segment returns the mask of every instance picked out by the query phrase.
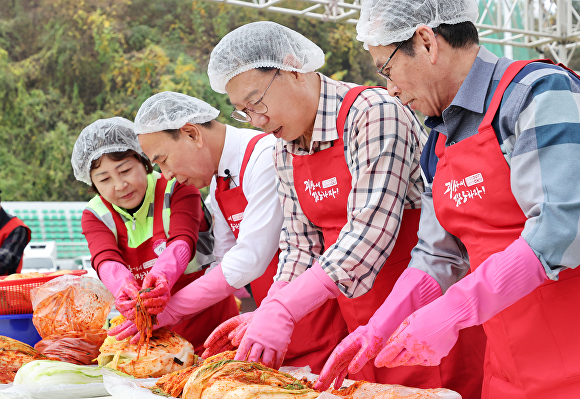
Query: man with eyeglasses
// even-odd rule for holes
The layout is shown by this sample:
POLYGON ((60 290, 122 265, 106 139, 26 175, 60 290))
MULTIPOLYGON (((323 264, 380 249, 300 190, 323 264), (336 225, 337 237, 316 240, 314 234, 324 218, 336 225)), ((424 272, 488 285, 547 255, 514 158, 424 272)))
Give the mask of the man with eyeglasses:
MULTIPOLYGON (((259 305, 272 284, 278 261, 279 238, 283 217, 276 191, 276 179, 272 156, 275 139, 254 130, 236 128, 216 121, 219 111, 202 100, 176 92, 162 92, 152 96, 141 105, 135 120, 135 129, 142 149, 152 162, 158 165, 166 179, 176 178, 179 183, 201 188, 209 186, 214 217, 214 245, 213 254, 216 259, 203 276, 182 289, 168 300, 165 310, 157 316, 156 328, 177 323, 182 319, 208 308, 226 299, 237 290, 250 283, 255 301, 259 305)), ((118 332, 124 337, 135 333, 133 324, 133 330, 118 332)), ((232 348, 225 345, 222 350, 232 348)))
MULTIPOLYGON (((498 57, 479 45, 477 28, 478 6, 476 0, 370 0, 364 2, 357 28, 358 36, 386 77, 389 93, 428 116, 425 122, 432 130, 421 159, 421 164, 428 188, 424 194, 419 243, 412 253, 411 267, 420 269, 439 282, 444 294, 413 313, 394 330, 377 325, 390 339, 371 357, 363 349, 353 361, 374 359, 374 365, 382 367, 440 364, 457 344, 457 334, 472 326, 484 325, 487 338, 484 385, 480 397, 487 399, 531 399, 580 397, 580 319, 577 314, 580 300, 580 186, 578 177, 580 138, 580 77, 565 67, 553 65, 549 60, 514 60, 498 57), (458 280, 439 274, 440 263, 450 263, 470 273, 458 280)), ((342 342, 326 366, 319 387, 329 384, 338 365, 351 362, 353 355, 342 342)))
MULTIPOLYGON (((423 274, 406 272, 411 250, 416 243, 420 209, 420 195, 424 188, 420 173, 419 161, 426 134, 413 112, 387 93, 384 88, 371 88, 333 80, 315 71, 324 64, 324 54, 320 48, 300 34, 276 23, 264 21, 245 25, 226 35, 212 51, 208 71, 212 88, 221 93, 226 92, 237 110, 234 115, 279 138, 274 155, 279 182, 278 191, 284 212, 279 269, 275 279, 282 287, 271 293, 253 315, 238 349, 237 359, 260 360, 267 365, 278 368, 289 352, 288 345, 295 345, 303 336, 295 336, 300 323, 315 312, 323 313, 310 322, 310 341, 320 332, 336 331, 337 316, 341 316, 351 332, 364 325, 383 302, 401 275, 406 276, 405 285, 418 285, 417 295, 405 303, 393 304, 394 313, 430 299, 440 287, 435 282, 423 281, 423 274), (339 313, 326 312, 324 307, 338 302, 339 313)), ((465 363, 446 362, 442 367, 379 369, 369 364, 351 372, 350 378, 431 388, 448 384, 458 374, 469 381, 471 371, 464 373, 458 369, 465 363)), ((309 365, 317 374, 326 358, 313 358, 309 365)), ((457 349, 457 359, 463 362, 462 349, 457 349)), ((481 373, 474 378, 481 380, 481 373)))

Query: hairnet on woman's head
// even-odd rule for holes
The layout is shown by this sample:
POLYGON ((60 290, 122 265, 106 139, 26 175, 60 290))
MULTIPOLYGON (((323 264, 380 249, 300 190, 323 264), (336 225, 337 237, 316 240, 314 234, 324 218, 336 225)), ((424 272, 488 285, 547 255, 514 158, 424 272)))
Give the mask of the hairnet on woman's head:
POLYGON ((209 78, 212 89, 219 93, 226 93, 225 87, 229 80, 241 73, 257 68, 266 67, 305 73, 314 71, 323 66, 325 62, 324 53, 321 48, 299 33, 279 24, 268 21, 262 21, 247 24, 238 28, 224 36, 211 53, 208 69, 209 78))
POLYGON ((364 43, 364 48, 368 50, 368 46, 383 46, 404 41, 412 37, 418 26, 425 25, 434 28, 442 24, 456 24, 467 21, 476 22, 478 15, 478 6, 476 0, 363 0, 359 21, 356 27, 358 40, 364 43))
POLYGON ((73 150, 71 160, 75 178, 89 185, 93 184, 90 177, 90 169, 92 161, 100 158, 103 154, 133 150, 145 157, 134 131, 134 127, 133 122, 121 117, 113 117, 106 119, 99 119, 83 129, 76 141, 73 150))
POLYGON ((139 135, 173 129, 179 129, 187 123, 196 124, 201 124, 213 120, 219 115, 219 111, 207 103, 199 99, 180 93, 166 91, 154 95, 145 101, 141 106, 135 118, 135 133, 139 135))

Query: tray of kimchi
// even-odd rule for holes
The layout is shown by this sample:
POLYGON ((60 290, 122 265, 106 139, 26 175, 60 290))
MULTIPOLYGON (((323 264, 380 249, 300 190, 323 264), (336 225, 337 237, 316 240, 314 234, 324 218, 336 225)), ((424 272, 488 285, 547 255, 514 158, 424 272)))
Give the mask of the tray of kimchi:
POLYGON ((164 397, 190 399, 264 399, 268 398, 285 399, 367 399, 461 399, 459 393, 446 389, 423 389, 393 385, 345 380, 341 389, 337 390, 331 388, 324 392, 316 391, 312 386, 318 376, 310 372, 310 368, 283 367, 278 371, 256 363, 232 360, 236 352, 224 352, 186 368, 165 375, 157 379, 140 380, 125 378, 111 372, 103 371, 105 388, 114 398, 133 399, 160 399, 164 397))

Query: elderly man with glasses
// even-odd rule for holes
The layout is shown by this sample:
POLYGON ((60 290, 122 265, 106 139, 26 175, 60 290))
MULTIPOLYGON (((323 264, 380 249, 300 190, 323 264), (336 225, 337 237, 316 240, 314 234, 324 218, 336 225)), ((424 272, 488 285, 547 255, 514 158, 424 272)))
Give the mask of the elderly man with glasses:
MULTIPOLYGON (((480 44, 475 24, 478 20, 478 2, 474 0, 370 0, 363 3, 357 28, 358 38, 369 51, 377 67, 389 62, 383 69, 389 93, 426 115, 431 134, 420 161, 427 187, 424 194, 419 243, 412 253, 411 267, 422 270, 438 282, 444 294, 413 313, 394 330, 375 324, 390 339, 370 356, 362 350, 352 362, 374 360, 375 366, 386 367, 440 364, 458 344, 457 338, 465 329, 483 325, 487 338, 483 388, 479 397, 487 399, 531 399, 580 397, 580 320, 577 316, 580 303, 580 188, 578 183, 580 130, 580 77, 569 69, 546 60, 514 60, 494 55, 480 44), (470 273, 458 280, 440 273, 440 264, 450 262, 470 273)), ((337 368, 354 358, 347 344, 357 337, 349 337, 336 349, 319 381, 319 388, 331 382, 337 368)))
MULTIPOLYGON (((329 345, 324 334, 335 332, 335 339, 341 339, 342 330, 337 328, 342 318, 350 333, 366 323, 391 291, 402 290, 394 283, 403 275, 403 286, 416 288, 413 298, 403 298, 391 307, 395 328, 414 309, 440 294, 440 287, 418 270, 406 270, 412 248, 416 245, 423 186, 419 167, 420 154, 426 139, 426 132, 412 111, 382 88, 361 86, 333 80, 315 71, 324 64, 324 54, 320 48, 300 34, 276 23, 263 21, 242 26, 225 36, 211 53, 208 71, 212 88, 221 93, 226 92, 235 108, 234 117, 243 119, 278 138, 275 150, 275 166, 279 180, 278 191, 284 214, 280 262, 276 277, 277 291, 270 290, 267 298, 252 316, 238 349, 237 359, 260 360, 265 364, 278 368, 294 346, 319 340, 320 345, 329 345), (306 333, 300 331, 300 323, 315 314, 306 333), (339 312, 331 311, 337 303, 339 312)), ((461 379, 481 381, 481 373, 473 369, 464 372, 462 350, 458 348, 456 359, 441 366, 388 369, 378 369, 369 364, 351 372, 351 378, 429 388, 453 385, 450 380, 461 374, 461 379)), ((299 366, 309 365, 318 374, 325 359, 318 356, 299 366)), ((483 358, 483 345, 478 345, 481 351, 480 362, 483 358)))

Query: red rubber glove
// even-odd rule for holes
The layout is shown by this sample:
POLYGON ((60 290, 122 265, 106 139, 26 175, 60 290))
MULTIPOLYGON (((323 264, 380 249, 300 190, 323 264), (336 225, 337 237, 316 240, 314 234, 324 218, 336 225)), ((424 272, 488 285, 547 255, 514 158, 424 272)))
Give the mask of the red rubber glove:
POLYGON ((335 283, 324 271, 316 261, 314 265, 285 287, 281 289, 269 300, 261 305, 254 313, 253 320, 248 328, 237 352, 235 360, 246 360, 256 362, 260 361, 266 366, 278 369, 281 365, 285 356, 295 324, 305 316, 322 305, 329 299, 338 297, 340 291, 335 283))
POLYGON ((134 319, 135 315, 136 299, 140 288, 134 276, 126 266, 118 262, 112 261, 105 261, 99 268, 99 277, 103 283, 116 299, 115 304, 116 309, 127 319, 134 319))
MULTIPOLYGON (((114 336, 117 341, 120 341, 130 336, 137 334, 138 332, 137 328, 133 320, 125 320, 123 323, 115 327, 111 328, 107 331, 107 335, 114 336)), ((138 339, 134 342, 138 344, 138 339)), ((133 338, 130 343, 133 343, 133 338)))
POLYGON ((430 366, 440 364, 441 358, 447 355, 456 342, 460 329, 481 324, 530 293, 546 280, 547 276, 542 264, 524 239, 520 237, 503 251, 492 255, 487 259, 472 273, 450 287, 445 294, 428 305, 415 312, 404 321, 393 334, 386 346, 375 359, 375 366, 380 367, 397 367, 403 365, 421 365, 430 366))
POLYGON ((314 386, 316 390, 325 391, 335 379, 335 389, 340 388, 347 373, 358 373, 367 362, 375 357, 385 347, 390 336, 407 316, 416 310, 433 301, 443 293, 439 285, 429 274, 414 268, 407 268, 399 278, 386 300, 370 319, 367 325, 360 326, 345 338, 341 342, 333 351, 314 386))
MULTIPOLYGON (((202 355, 202 358, 207 358, 239 346, 249 325, 253 319, 254 312, 247 312, 231 318, 219 325, 209 336, 204 343, 205 350, 202 355)), ((262 305, 279 290, 289 283, 285 281, 276 281, 271 286, 266 297, 262 302, 262 305)))
POLYGON ((191 256, 191 251, 188 244, 182 240, 175 240, 163 251, 143 281, 142 289, 145 290, 149 289, 150 291, 141 293, 141 297, 144 305, 150 314, 160 314, 167 304, 171 295, 171 290, 176 282, 186 269, 191 256))
POLYGON ((144 278, 143 282, 141 298, 143 299, 143 304, 150 314, 160 314, 164 309, 171 296, 171 292, 170 283, 162 272, 151 272, 144 278))
POLYGON ((207 358, 223 352, 227 350, 231 350, 236 347, 230 338, 231 335, 235 336, 235 332, 243 328, 242 336, 252 319, 254 312, 247 312, 231 318, 220 324, 209 336, 203 344, 206 348, 201 357, 205 359, 207 358))
MULTIPOLYGON (((108 330, 107 334, 110 336, 115 336, 116 341, 120 341, 124 339, 132 336, 129 342, 132 344, 138 344, 141 334, 138 330, 133 320, 126 320, 125 322, 115 327, 108 330)), ((158 324, 154 324, 153 329, 155 330, 164 326, 158 319, 158 324)))
MULTIPOLYGON (((107 333, 110 336, 115 336, 118 342, 128 337, 133 336, 129 342, 132 344, 138 344, 141 334, 138 330, 134 321, 135 320, 126 320, 125 322, 115 327, 108 330, 107 333)), ((154 330, 158 329, 162 327, 174 325, 174 317, 168 314, 167 309, 157 316, 157 323, 152 326, 154 330)))
POLYGON ((137 299, 139 290, 140 289, 137 283, 129 279, 124 280, 124 285, 121 289, 118 296, 115 301, 115 307, 126 319, 131 320, 135 319, 137 299))
MULTIPOLYGON (((154 325, 154 329, 166 326, 172 326, 180 322, 183 318, 190 317, 197 314, 231 295, 237 289, 229 285, 224 276, 220 264, 206 274, 191 283, 177 292, 168 302, 165 308, 157 317, 158 323, 154 325)), ((136 327, 127 324, 121 329, 115 329, 110 333, 114 335, 120 334, 118 339, 123 339, 130 335, 138 333, 136 327)))

